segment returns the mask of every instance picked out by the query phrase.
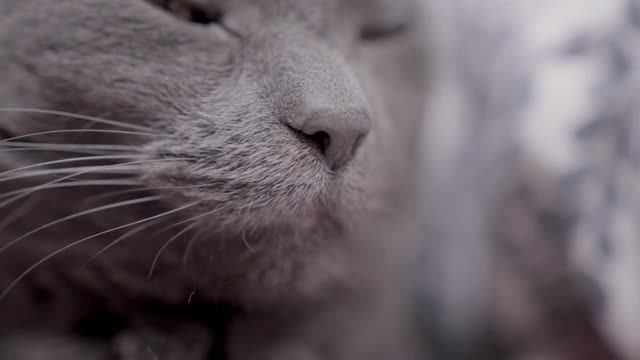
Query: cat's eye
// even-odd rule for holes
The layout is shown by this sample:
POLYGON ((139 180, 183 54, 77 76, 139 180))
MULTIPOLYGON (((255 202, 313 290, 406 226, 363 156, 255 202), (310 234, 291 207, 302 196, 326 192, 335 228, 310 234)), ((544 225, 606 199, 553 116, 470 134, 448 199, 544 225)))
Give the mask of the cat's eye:
POLYGON ((363 27, 360 31, 359 37, 363 41, 379 41, 394 38, 403 34, 409 29, 409 23, 402 23, 377 24, 368 25, 363 27))
POLYGON ((214 24, 220 24, 223 19, 223 13, 221 9, 215 7, 199 5, 192 0, 146 0, 150 3, 172 14, 177 18, 184 21, 196 24, 205 25, 214 24))

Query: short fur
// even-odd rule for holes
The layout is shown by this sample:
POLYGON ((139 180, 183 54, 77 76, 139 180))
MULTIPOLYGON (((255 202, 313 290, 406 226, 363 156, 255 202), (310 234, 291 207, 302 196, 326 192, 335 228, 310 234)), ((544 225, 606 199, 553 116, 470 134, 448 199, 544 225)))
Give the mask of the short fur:
MULTIPOLYGON (((16 171, 8 176, 43 169, 15 170, 19 167, 76 157, 125 154, 137 157, 119 163, 138 162, 119 169, 112 161, 65 163, 58 167, 107 165, 101 176, 87 171, 78 179, 113 180, 126 176, 147 191, 91 200, 120 188, 94 186, 40 190, 0 209, 1 219, 25 212, 0 230, 0 244, 7 243, 44 224, 98 206, 154 195, 166 196, 162 200, 95 213, 42 229, 0 252, 0 289, 4 289, 30 265, 78 239, 197 203, 165 217, 87 263, 99 250, 133 227, 124 228, 75 246, 45 261, 8 292, 0 308, 4 334, 21 330, 68 331, 100 310, 130 319, 142 314, 163 315, 155 310, 196 304, 212 310, 218 303, 233 307, 249 327, 231 325, 229 358, 248 359, 258 355, 243 353, 243 335, 270 344, 278 331, 266 332, 258 319, 267 317, 269 324, 301 323, 336 300, 385 282, 369 280, 376 268, 392 271, 395 259, 407 259, 415 213, 415 161, 426 86, 426 34, 421 12, 413 1, 383 0, 267 0, 201 1, 202 6, 220 6, 226 26, 190 24, 143 0, 10 0, 0 2, 0 108, 46 109, 111 119, 136 127, 117 128, 67 116, 13 110, 1 112, 0 126, 5 138, 66 129, 150 130, 159 136, 83 132, 42 135, 18 140, 28 147, 47 143, 68 144, 68 151, 78 144, 133 146, 126 152, 95 150, 82 153, 55 151, 15 151, 15 141, 1 144, 0 172, 16 171), (289 129, 291 123, 310 115, 309 106, 319 104, 347 119, 356 116, 368 116, 373 127, 349 165, 335 172, 329 169, 315 145, 289 129), (363 29, 392 25, 390 20, 408 28, 389 39, 359 38, 363 29), (165 241, 190 224, 183 238, 167 245, 148 279, 149 267, 165 241), (375 231, 400 224, 409 232, 387 230, 385 237, 375 231), (181 225, 161 233, 162 228, 177 223, 181 225), (193 223, 180 223, 205 213, 193 223)), ((0 193, 37 186, 57 179, 51 175, 0 181, 0 193)), ((272 358, 283 359, 323 358, 315 352, 290 346, 272 358)), ((330 358, 355 358, 353 353, 330 358)), ((194 317, 205 323, 201 311, 194 317)))

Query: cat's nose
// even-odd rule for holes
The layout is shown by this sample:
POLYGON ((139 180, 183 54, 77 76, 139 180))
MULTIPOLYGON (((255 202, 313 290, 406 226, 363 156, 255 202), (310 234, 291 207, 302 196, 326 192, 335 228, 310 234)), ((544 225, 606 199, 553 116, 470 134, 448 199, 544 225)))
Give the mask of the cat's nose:
POLYGON ((312 110, 309 117, 300 122, 298 126, 292 126, 293 128, 302 132, 317 145, 325 158, 328 166, 333 170, 338 170, 348 164, 355 154, 358 148, 371 129, 371 121, 369 113, 365 110, 355 109, 344 111, 339 111, 328 108, 320 108, 312 110))

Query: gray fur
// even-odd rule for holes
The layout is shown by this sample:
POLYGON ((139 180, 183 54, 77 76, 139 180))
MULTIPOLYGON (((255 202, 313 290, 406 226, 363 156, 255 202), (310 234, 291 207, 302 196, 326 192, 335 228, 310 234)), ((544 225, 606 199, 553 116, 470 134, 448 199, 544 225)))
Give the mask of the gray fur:
MULTIPOLYGON (((411 235, 416 177, 415 165, 426 84, 425 27, 416 3, 409 0, 342 1, 278 0, 211 1, 225 10, 225 24, 230 30, 184 22, 142 0, 11 0, 0 3, 0 108, 44 108, 106 118, 154 130, 169 137, 148 137, 85 133, 43 136, 32 139, 44 143, 131 145, 147 159, 186 159, 173 162, 153 162, 137 165, 133 177, 149 188, 207 186, 148 191, 168 197, 164 202, 118 209, 68 221, 29 237, 0 254, 0 288, 4 288, 32 263, 78 239, 198 201, 198 205, 168 218, 156 229, 206 213, 185 237, 194 240, 188 245, 180 240, 165 249, 150 281, 146 277, 152 258, 172 233, 155 236, 151 229, 137 234, 110 249, 89 266, 83 265, 121 232, 91 240, 45 262, 7 294, 0 313, 4 317, 2 333, 26 327, 65 329, 92 307, 127 313, 147 302, 169 307, 193 301, 203 304, 226 303, 246 311, 259 311, 277 319, 284 312, 297 324, 308 318, 308 308, 323 306, 374 284, 398 284, 370 280, 373 269, 394 269, 395 259, 405 259, 412 238, 398 228, 382 236, 374 229, 392 227, 401 217, 411 235), (316 148, 286 127, 308 115, 309 102, 318 102, 348 122, 359 116, 369 116, 373 127, 353 158, 344 168, 332 171, 316 148), (408 30, 391 38, 365 42, 357 37, 361 29, 390 21, 410 22, 408 30), (53 294, 53 305, 37 306, 34 288, 53 294), (43 322, 39 311, 57 314, 43 322), (388 240, 400 251, 389 251, 388 240)), ((32 199, 27 214, 0 231, 3 244, 41 225, 88 208, 86 197, 114 190, 107 188, 43 190, 0 211, 4 218, 32 199)), ((14 136, 52 130, 106 127, 71 118, 23 112, 4 112, 0 120, 0 129, 14 136)), ((7 152, 0 157, 0 171, 81 154, 27 151, 7 152)), ((54 178, 33 178, 0 183, 2 192, 38 185, 54 178)), ((252 326, 236 332, 257 339, 261 321, 244 321, 252 326)), ((122 201, 136 197, 139 193, 112 198, 122 201)))

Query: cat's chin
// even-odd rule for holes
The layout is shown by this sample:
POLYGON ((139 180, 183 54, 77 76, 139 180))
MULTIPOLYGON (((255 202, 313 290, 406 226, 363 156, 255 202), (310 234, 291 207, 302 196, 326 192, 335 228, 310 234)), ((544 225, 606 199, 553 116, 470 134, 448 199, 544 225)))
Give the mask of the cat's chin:
POLYGON ((278 233, 285 229, 308 229, 314 227, 319 220, 331 216, 335 209, 337 203, 328 191, 303 199, 297 199, 273 198, 270 204, 262 206, 248 206, 242 201, 233 201, 221 202, 206 200, 198 202, 198 198, 190 196, 186 197, 178 195, 181 199, 180 203, 198 203, 187 212, 189 219, 194 219, 204 225, 226 233, 269 233, 278 233))
POLYGON ((212 291, 216 296, 235 301, 249 308, 265 308, 306 304, 328 294, 331 289, 342 286, 347 279, 349 261, 343 258, 348 252, 348 230, 343 222, 332 212, 319 206, 296 216, 290 214, 253 224, 249 227, 239 222, 229 223, 225 229, 206 221, 201 222, 198 231, 202 234, 194 243, 187 256, 189 267, 203 291, 212 291))

